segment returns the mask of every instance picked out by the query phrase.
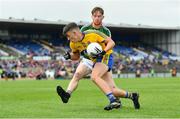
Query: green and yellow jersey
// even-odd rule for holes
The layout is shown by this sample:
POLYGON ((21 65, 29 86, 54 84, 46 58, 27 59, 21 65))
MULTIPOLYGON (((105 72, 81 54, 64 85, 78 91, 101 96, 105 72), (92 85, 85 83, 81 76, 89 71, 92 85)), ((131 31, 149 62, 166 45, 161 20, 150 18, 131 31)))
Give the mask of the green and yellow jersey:
POLYGON ((103 26, 101 26, 101 27, 97 29, 92 26, 92 24, 88 24, 90 25, 83 25, 85 26, 81 27, 81 31, 84 32, 88 30, 96 30, 103 33, 108 36, 111 37, 111 33, 109 29, 107 27, 103 26))

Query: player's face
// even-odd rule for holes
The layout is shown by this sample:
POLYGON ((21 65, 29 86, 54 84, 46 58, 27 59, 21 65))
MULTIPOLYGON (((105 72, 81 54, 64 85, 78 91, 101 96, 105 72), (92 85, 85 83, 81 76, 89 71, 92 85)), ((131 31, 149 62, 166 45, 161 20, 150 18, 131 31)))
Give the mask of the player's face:
POLYGON ((94 12, 92 16, 94 26, 95 25, 101 25, 102 23, 102 21, 104 17, 101 13, 100 11, 95 11, 97 12, 94 12))
POLYGON ((71 41, 72 42, 78 42, 79 40, 78 32, 75 30, 71 30, 73 31, 68 31, 66 35, 67 39, 71 41))

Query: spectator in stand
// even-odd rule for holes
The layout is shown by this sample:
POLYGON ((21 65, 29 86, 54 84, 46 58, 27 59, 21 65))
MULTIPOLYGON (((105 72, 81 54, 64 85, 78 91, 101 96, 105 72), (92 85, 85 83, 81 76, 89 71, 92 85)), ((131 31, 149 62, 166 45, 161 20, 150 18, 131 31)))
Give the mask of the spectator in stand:
POLYGON ((3 69, 0 67, 0 78, 2 78, 3 69))
POLYGON ((177 73, 177 71, 176 67, 173 67, 172 70, 171 75, 172 73, 172 77, 176 77, 177 73))

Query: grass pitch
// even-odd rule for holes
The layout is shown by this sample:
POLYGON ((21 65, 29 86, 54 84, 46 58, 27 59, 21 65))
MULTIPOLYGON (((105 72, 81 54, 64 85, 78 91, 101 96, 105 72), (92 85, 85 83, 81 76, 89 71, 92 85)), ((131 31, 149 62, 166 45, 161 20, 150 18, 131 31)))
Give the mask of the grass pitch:
POLYGON ((127 117, 142 118, 176 118, 180 117, 180 79, 176 78, 142 78, 138 79, 115 79, 116 84, 121 88, 130 91, 140 92, 140 96, 141 110, 136 110, 134 109, 132 101, 128 99, 121 99, 123 106, 121 109, 115 109, 111 111, 107 111, 103 110, 104 106, 105 106, 109 103, 105 95, 95 86, 91 80, 81 80, 78 88, 72 95, 70 99, 68 104, 63 104, 59 98, 56 93, 56 86, 60 85, 66 89, 66 88, 70 80, 40 80, 42 81, 28 80, 4 81, 0 80, 0 118, 112 118, 127 117))

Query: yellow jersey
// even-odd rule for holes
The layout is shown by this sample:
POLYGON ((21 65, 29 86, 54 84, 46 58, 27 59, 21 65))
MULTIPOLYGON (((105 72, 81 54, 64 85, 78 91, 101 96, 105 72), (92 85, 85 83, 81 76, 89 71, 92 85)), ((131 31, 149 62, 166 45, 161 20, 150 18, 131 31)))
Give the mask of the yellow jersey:
MULTIPOLYGON (((102 47, 103 51, 106 46, 105 42, 104 42, 105 40, 104 39, 108 37, 109 36, 107 36, 101 32, 100 32, 96 30, 88 30, 84 32, 82 33, 84 33, 84 37, 81 41, 77 42, 70 42, 70 47, 73 53, 74 52, 80 52, 80 53, 87 48, 87 46, 91 43, 95 42, 99 43, 102 47)), ((108 55, 112 53, 113 51, 112 49, 106 52, 107 56, 108 55)), ((94 59, 90 58, 90 59, 94 61, 94 59)))

